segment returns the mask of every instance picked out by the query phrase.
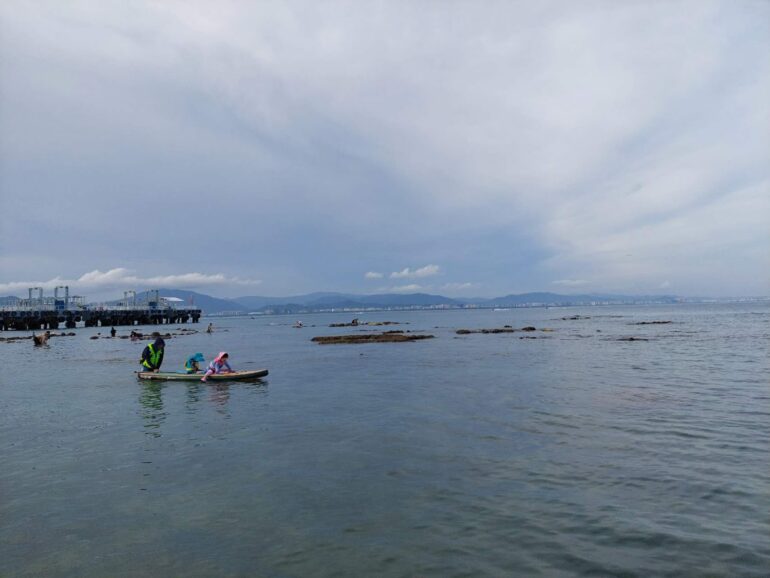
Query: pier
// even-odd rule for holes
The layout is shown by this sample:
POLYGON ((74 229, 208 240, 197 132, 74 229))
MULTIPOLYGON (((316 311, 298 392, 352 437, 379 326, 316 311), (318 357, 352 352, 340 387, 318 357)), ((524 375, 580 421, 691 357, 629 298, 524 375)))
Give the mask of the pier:
POLYGON ((44 297, 42 287, 29 288, 29 298, 20 299, 13 305, 0 307, 0 330, 54 330, 59 328, 62 323, 65 328, 75 328, 81 321, 85 327, 148 325, 198 323, 202 313, 200 309, 190 305, 184 305, 180 299, 159 297, 159 290, 148 291, 144 299, 138 301, 136 291, 125 291, 123 299, 110 304, 94 305, 86 305, 84 296, 70 296, 68 286, 55 287, 53 297, 44 297))

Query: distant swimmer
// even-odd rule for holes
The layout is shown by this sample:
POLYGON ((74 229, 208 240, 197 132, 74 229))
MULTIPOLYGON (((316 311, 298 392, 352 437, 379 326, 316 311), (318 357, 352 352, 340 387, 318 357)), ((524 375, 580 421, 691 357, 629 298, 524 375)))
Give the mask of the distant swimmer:
POLYGON ((33 331, 32 339, 35 346, 39 346, 46 345, 51 334, 49 330, 44 333, 37 336, 33 331))
POLYGON ((302 321, 299 320, 294 324, 294 328, 302 328, 303 326, 303 325, 302 321))
POLYGON ((209 323, 207 328, 205 332, 211 334, 213 331, 213 323, 209 323))

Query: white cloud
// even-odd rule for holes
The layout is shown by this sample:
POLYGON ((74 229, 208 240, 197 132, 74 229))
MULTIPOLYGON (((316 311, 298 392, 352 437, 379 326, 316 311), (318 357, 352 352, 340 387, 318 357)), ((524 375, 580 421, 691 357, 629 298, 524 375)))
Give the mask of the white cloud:
POLYGON ((391 273, 389 278, 395 279, 399 279, 403 278, 407 279, 418 278, 423 278, 438 275, 440 272, 440 266, 431 264, 414 270, 410 269, 409 267, 405 268, 401 271, 391 273))
POLYGON ((364 275, 365 279, 379 279, 383 278, 383 274, 378 272, 374 272, 370 271, 371 272, 368 272, 364 275))
POLYGON ((469 282, 454 282, 452 283, 447 283, 441 286, 441 290, 452 291, 460 291, 478 287, 478 284, 469 282))
POLYGON ((562 286, 571 287, 575 287, 585 285, 589 283, 588 281, 580 279, 563 279, 559 280, 553 281, 553 284, 562 286))
POLYGON ((0 294, 6 294, 24 292, 31 287, 40 287, 46 290, 52 290, 58 286, 69 286, 71 290, 84 291, 93 290, 102 291, 110 289, 133 289, 140 290, 154 288, 194 288, 218 286, 251 286, 261 284, 259 280, 241 279, 237 277, 228 277, 222 274, 188 273, 173 275, 143 277, 135 275, 133 271, 123 268, 115 268, 104 272, 96 270, 84 274, 76 279, 66 279, 58 277, 44 281, 23 281, 0 283, 0 294))
POLYGON ((422 286, 418 284, 408 284, 408 285, 386 287, 382 287, 378 290, 384 293, 408 293, 419 292, 427 290, 427 287, 422 286))

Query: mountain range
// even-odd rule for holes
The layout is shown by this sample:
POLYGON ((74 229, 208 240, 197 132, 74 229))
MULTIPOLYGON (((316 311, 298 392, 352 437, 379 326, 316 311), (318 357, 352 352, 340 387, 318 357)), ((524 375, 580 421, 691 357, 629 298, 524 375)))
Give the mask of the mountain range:
MULTIPOLYGON (((179 299, 186 305, 193 305, 199 308, 207 315, 283 314, 304 313, 335 310, 362 310, 462 308, 495 308, 584 305, 659 304, 689 302, 734 301, 730 299, 686 298, 670 295, 636 295, 590 294, 569 295, 546 292, 535 292, 520 294, 513 294, 492 298, 452 298, 424 293, 398 294, 391 293, 366 295, 330 292, 319 292, 285 297, 247 296, 228 299, 216 297, 190 290, 160 289, 160 296, 179 299)), ((14 296, 0 296, 0 307, 15 305, 19 298, 14 296)), ((147 292, 137 293, 137 301, 146 300, 147 292)), ((757 297, 738 300, 766 300, 767 298, 757 297)), ((117 299, 107 304, 117 304, 117 299)))
MULTIPOLYGON (((390 293, 365 295, 327 292, 320 292, 284 297, 246 296, 229 299, 219 298, 189 290, 161 289, 160 296, 181 299, 188 305, 195 305, 209 315, 240 314, 284 314, 314 312, 333 310, 397 309, 442 308, 466 308, 470 307, 487 308, 541 306, 647 303, 672 303, 683 301, 680 297, 663 295, 646 296, 604 295, 599 294, 567 295, 543 292, 507 295, 490 299, 484 298, 451 298, 423 293, 401 294, 390 293)), ((139 293, 136 297, 141 301, 146 297, 146 293, 139 293)))

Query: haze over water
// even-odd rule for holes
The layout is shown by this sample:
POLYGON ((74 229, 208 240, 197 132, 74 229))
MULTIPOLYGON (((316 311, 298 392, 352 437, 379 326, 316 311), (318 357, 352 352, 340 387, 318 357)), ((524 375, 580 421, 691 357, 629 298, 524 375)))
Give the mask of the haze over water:
POLYGON ((770 563, 770 444, 769 362, 770 314, 767 304, 363 313, 360 321, 396 320, 404 325, 384 328, 429 332, 437 338, 413 343, 318 346, 309 338, 383 328, 329 328, 328 323, 351 320, 352 314, 304 315, 305 329, 293 329, 289 316, 214 319, 216 332, 168 339, 164 370, 179 370, 186 356, 201 350, 208 360, 220 350, 229 350, 234 369, 269 368, 269 378, 245 384, 142 383, 134 375, 143 344, 121 339, 87 339, 103 329, 78 329, 76 337, 53 337, 48 347, 34 348, 29 341, 0 344, 0 359, 5 370, 0 381, 0 576, 766 576, 770 563), (458 336, 454 330, 507 326, 554 329, 550 332, 458 336), (671 325, 633 325, 663 319, 671 325), (649 341, 618 341, 632 335, 649 341))

